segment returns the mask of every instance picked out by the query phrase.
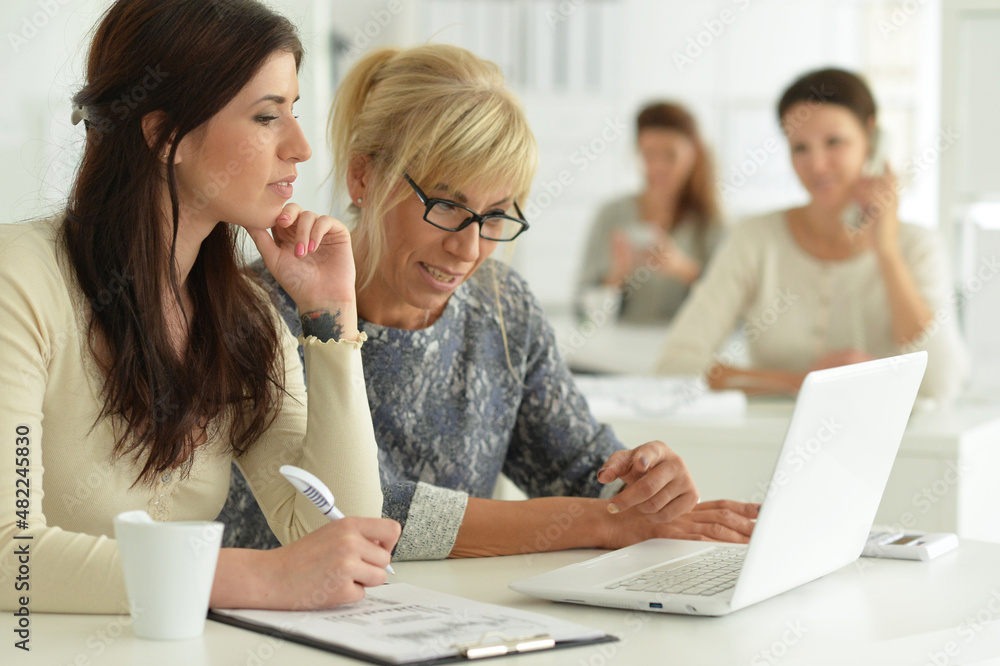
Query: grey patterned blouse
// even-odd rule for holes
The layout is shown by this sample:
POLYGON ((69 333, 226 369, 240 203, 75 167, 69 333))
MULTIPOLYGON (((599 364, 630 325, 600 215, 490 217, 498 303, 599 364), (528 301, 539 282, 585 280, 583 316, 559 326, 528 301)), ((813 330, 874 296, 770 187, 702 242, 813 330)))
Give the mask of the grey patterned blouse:
MULTIPOLYGON (((377 439, 384 498, 383 513, 404 525, 394 556, 397 560, 445 558, 452 549, 469 496, 490 498, 501 471, 529 496, 611 496, 621 484, 605 487, 596 480, 597 472, 611 453, 623 448, 610 429, 597 423, 558 353, 552 329, 522 277, 503 265, 488 259, 470 279, 456 289, 440 318, 427 328, 416 330, 397 329, 359 321, 359 327, 369 336, 362 353, 368 396, 377 439)), ((295 304, 259 262, 252 267, 264 280, 290 329, 298 336, 301 327, 295 304)), ((231 494, 229 522, 238 526, 246 499, 244 491, 231 494)))

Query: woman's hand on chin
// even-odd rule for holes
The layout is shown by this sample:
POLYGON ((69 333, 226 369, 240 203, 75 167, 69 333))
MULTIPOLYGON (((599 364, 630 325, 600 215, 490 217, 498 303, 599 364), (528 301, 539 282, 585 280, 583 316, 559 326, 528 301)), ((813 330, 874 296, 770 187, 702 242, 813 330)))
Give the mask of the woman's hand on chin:
POLYGON ((283 209, 271 231, 248 229, 248 233, 256 245, 268 270, 291 297, 302 312, 343 307, 355 304, 355 268, 349 232, 345 225, 335 218, 304 210, 296 204, 290 202, 283 209))

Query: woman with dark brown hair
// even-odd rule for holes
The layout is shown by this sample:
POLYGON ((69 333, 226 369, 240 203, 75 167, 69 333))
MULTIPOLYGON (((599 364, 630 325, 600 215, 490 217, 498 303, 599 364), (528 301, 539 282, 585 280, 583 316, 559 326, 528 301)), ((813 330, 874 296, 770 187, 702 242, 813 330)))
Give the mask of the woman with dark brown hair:
POLYGON ((742 221, 728 236, 698 288, 678 315, 656 367, 662 374, 706 374, 713 388, 737 388, 752 393, 796 393, 807 372, 918 350, 928 351, 928 363, 920 395, 941 400, 952 399, 959 392, 969 364, 957 326, 942 243, 931 230, 900 222, 898 215, 898 185, 890 168, 880 168, 875 98, 858 75, 841 69, 822 69, 802 75, 787 88, 778 104, 777 117, 788 141, 792 165, 809 198, 803 205, 742 221), (744 340, 721 347, 738 326, 744 340), (748 354, 751 367, 739 366, 734 359, 748 354))
POLYGON ((596 308, 605 312, 617 312, 620 322, 639 324, 668 323, 676 313, 720 239, 722 228, 711 157, 700 136, 694 117, 680 105, 663 102, 646 106, 637 117, 637 146, 644 165, 645 186, 642 192, 617 198, 602 207, 591 229, 578 289, 577 304, 580 314, 585 316, 596 308))
MULTIPOLYGON (((289 203, 298 165, 312 154, 293 111, 303 50, 292 24, 254 0, 119 0, 105 14, 93 37, 84 88, 76 95, 74 117, 86 127, 86 149, 65 213, 57 218, 0 229, 0 431, 18 435, 18 463, 0 474, 0 499, 24 512, 0 519, 0 570, 16 570, 12 538, 31 539, 31 609, 37 612, 128 612, 112 518, 120 512, 144 508, 156 521, 213 519, 225 501, 233 458, 242 467, 284 547, 269 551, 222 549, 210 601, 213 607, 271 608, 324 607, 361 599, 365 586, 381 585, 400 526, 382 518, 376 446, 363 382, 350 235, 341 223, 289 203), (263 290, 244 275, 237 251, 239 226, 248 232, 272 274, 292 296, 302 316, 311 397, 324 407, 307 411, 296 341, 287 334, 263 290), (346 513, 357 517, 331 523, 277 473, 283 463, 301 465, 329 484, 346 513)), ((9 584, 0 593, 0 607, 14 609, 18 592, 9 584)))

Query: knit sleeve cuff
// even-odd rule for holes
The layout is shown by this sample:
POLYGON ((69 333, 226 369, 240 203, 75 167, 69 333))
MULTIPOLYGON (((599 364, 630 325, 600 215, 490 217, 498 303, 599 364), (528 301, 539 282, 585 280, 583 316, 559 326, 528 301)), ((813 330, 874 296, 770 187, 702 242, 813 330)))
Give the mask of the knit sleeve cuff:
POLYGON ((394 560, 421 560, 444 559, 449 555, 454 545, 460 527, 463 520, 468 498, 466 493, 434 486, 424 483, 418 483, 409 510, 408 517, 394 553, 394 560))
POLYGON ((344 346, 355 349, 360 350, 367 339, 367 333, 360 331, 358 340, 338 340, 324 341, 313 335, 298 335, 298 342, 304 346, 323 345, 329 344, 331 345, 344 346))

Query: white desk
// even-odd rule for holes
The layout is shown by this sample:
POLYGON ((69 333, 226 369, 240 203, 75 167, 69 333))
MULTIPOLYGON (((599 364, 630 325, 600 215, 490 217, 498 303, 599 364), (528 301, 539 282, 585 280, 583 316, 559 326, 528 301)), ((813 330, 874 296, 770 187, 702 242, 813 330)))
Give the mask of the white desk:
MULTIPOLYGON (((917 408, 907 428, 876 521, 880 524, 930 531, 951 531, 968 538, 1000 542, 1000 394, 987 397, 964 397, 954 406, 936 410, 917 408)), ((737 418, 629 419, 595 413, 598 420, 610 424, 623 443, 632 447, 653 439, 663 440, 682 456, 692 472, 703 499, 727 498, 759 501, 764 496, 792 409, 791 400, 753 401, 745 416, 737 418)), ((580 323, 568 315, 551 317, 561 349, 572 366, 588 371, 641 374, 648 373, 666 334, 666 328, 630 326, 607 323, 601 327, 580 323)), ((513 485, 503 479, 495 496, 506 499, 524 497, 513 485)))
MULTIPOLYGON (((1000 542, 1000 401, 964 399, 952 407, 936 410, 915 410, 907 427, 875 522, 880 523, 930 531, 951 531, 968 538, 1000 542)), ((791 400, 752 401, 745 416, 692 419, 607 419, 619 438, 630 447, 652 439, 662 439, 682 456, 689 467, 704 499, 726 498, 759 501, 764 497, 793 407, 791 400)))
MULTIPOLYGON (((525 597, 506 588, 508 582, 597 555, 599 551, 579 551, 475 560, 397 563, 395 580, 484 601, 546 613, 603 629, 622 638, 620 642, 517 657, 491 664, 595 666, 668 663, 688 665, 772 664, 813 666, 887 664, 942 665, 1000 663, 1000 545, 963 540, 958 550, 929 563, 863 559, 819 580, 723 618, 698 618, 557 604, 525 597)), ((304 666, 359 662, 209 621, 201 638, 176 642, 144 641, 133 637, 125 616, 38 615, 32 617, 32 652, 28 654, 12 649, 10 632, 5 629, 0 664, 135 666, 304 666)))
MULTIPOLYGON (((613 321, 600 322, 590 318, 582 319, 565 311, 547 315, 553 328, 559 350, 568 366, 578 372, 617 374, 651 374, 669 332, 669 324, 624 324, 613 321)), ((746 343, 736 331, 725 345, 726 349, 746 350, 746 343)), ((731 357, 729 361, 738 365, 749 363, 748 353, 744 351, 731 357)))
POLYGON ((650 373, 668 332, 668 327, 664 325, 629 325, 607 322, 599 326, 590 320, 581 320, 571 315, 563 314, 548 317, 555 333, 559 350, 567 364, 576 371, 603 373, 645 374, 650 373))

